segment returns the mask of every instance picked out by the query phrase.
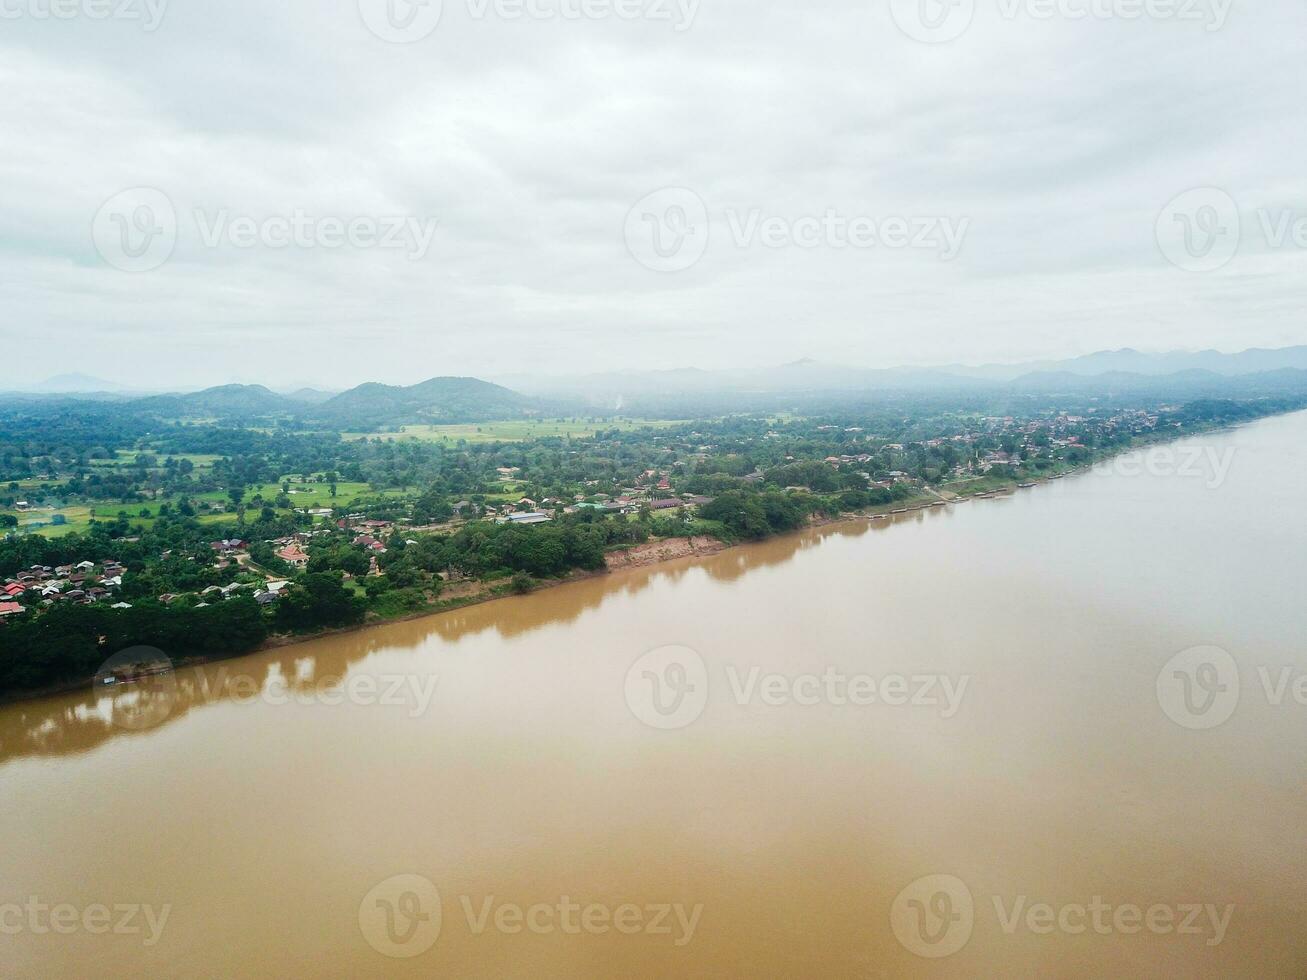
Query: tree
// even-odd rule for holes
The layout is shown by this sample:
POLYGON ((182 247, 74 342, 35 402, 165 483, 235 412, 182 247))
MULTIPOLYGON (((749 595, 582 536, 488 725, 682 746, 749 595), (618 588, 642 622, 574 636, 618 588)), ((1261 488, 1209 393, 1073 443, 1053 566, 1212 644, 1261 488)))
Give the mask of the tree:
POLYGON ((334 573, 308 573, 296 584, 290 587, 277 605, 276 622, 281 629, 304 630, 322 626, 341 626, 361 622, 366 612, 366 603, 352 591, 345 587, 339 575, 334 573))

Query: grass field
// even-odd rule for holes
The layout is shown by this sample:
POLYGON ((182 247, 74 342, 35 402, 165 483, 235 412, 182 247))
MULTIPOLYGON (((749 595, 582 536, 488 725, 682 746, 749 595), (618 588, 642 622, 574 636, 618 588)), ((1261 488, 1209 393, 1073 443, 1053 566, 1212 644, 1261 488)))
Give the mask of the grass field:
POLYGON ((167 459, 188 460, 198 469, 210 468, 221 456, 209 454, 167 454, 151 449, 142 450, 117 450, 113 459, 98 459, 89 461, 91 466, 99 468, 109 468, 134 465, 138 457, 142 455, 154 456, 158 462, 159 469, 167 459))
MULTIPOLYGON (((11 514, 19 520, 19 532, 55 537, 88 530, 92 518, 101 521, 113 521, 122 513, 126 514, 131 524, 152 527, 165 500, 128 502, 110 501, 86 505, 32 510, 24 512, 0 509, 0 514, 11 514), (56 513, 63 515, 67 523, 60 525, 49 524, 56 513), (49 525, 31 530, 33 524, 49 525)), ((408 490, 387 490, 375 495, 367 483, 339 481, 337 485, 337 496, 332 498, 329 485, 324 483, 301 484, 292 479, 290 497, 292 508, 301 509, 321 508, 343 508, 356 498, 364 495, 403 496, 408 490)), ((194 502, 222 505, 221 512, 197 512, 196 519, 200 524, 216 524, 234 522, 236 518, 226 491, 214 491, 190 497, 194 502)), ((261 496, 266 503, 272 504, 282 492, 282 483, 248 487, 243 498, 249 512, 253 498, 261 496)), ((169 501, 175 508, 178 502, 176 498, 169 501)))
POLYGON ((405 425, 400 432, 371 434, 347 433, 342 437, 351 440, 378 438, 389 441, 408 440, 448 443, 456 443, 461 440, 471 443, 520 442, 535 439, 562 437, 591 437, 598 431, 630 431, 641 428, 666 428, 682 424, 675 421, 655 421, 630 419, 593 420, 577 419, 541 419, 454 425, 405 425))
POLYGON ((89 526, 91 515, 91 508, 87 506, 72 506, 55 509, 36 509, 20 513, 13 510, 0 510, 0 513, 15 516, 19 522, 18 531, 45 537, 57 537, 76 531, 85 531, 89 526), (57 514, 63 516, 66 521, 64 525, 50 525, 50 521, 57 514), (50 526, 31 528, 37 524, 45 524, 50 526))

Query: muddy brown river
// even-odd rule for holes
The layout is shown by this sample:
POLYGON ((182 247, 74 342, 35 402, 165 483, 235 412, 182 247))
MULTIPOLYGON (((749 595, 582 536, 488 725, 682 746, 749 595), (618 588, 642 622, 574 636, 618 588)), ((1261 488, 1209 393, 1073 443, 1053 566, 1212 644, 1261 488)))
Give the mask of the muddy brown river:
POLYGON ((1307 543, 1307 413, 1196 438, 1010 496, 820 529, 708 557, 629 571, 430 618, 337 636, 127 686, 0 707, 0 975, 7 977, 355 976, 542 977, 1301 977, 1307 970, 1307 605, 1303 596, 1307 543))

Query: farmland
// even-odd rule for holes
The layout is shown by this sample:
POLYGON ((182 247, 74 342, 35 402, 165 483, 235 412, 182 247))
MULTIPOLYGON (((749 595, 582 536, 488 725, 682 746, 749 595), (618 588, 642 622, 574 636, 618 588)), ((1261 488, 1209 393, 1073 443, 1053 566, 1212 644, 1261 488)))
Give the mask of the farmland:
POLYGON ((668 428, 685 423, 674 421, 659 421, 628 419, 606 419, 602 420, 576 418, 562 419, 524 420, 447 425, 407 425, 394 432, 369 434, 361 433, 348 433, 343 436, 346 440, 379 439, 386 441, 398 441, 409 440, 449 444, 468 443, 520 442, 551 438, 586 438, 594 436, 596 432, 628 432, 646 428, 668 428))

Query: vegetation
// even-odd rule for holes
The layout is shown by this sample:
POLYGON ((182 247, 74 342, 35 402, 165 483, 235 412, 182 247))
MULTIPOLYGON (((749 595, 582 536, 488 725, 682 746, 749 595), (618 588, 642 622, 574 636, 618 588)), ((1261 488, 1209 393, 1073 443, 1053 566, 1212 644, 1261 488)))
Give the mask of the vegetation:
MULTIPOLYGON (((198 421, 153 415, 187 408, 169 400, 125 405, 0 405, 0 573, 17 608, 0 620, 0 694, 84 680, 113 654, 133 646, 158 647, 180 660, 243 653, 275 634, 301 634, 438 609, 481 596, 526 592, 549 580, 604 569, 608 552, 660 538, 699 533, 744 542, 803 527, 813 517, 894 509, 1059 474, 1133 446, 1301 407, 1304 398, 1204 399, 1177 407, 1157 398, 1117 402, 1099 396, 1033 396, 989 405, 968 397, 887 398, 875 404, 810 413, 746 414, 653 424, 593 418, 426 423, 347 438, 307 417, 331 399, 256 426, 228 416, 198 421)), ((500 396, 478 385, 431 385, 426 389, 355 390, 353 401, 404 403, 450 388, 469 398, 500 396)), ((273 405, 261 391, 213 391, 193 407, 238 413, 273 405)), ((454 400, 454 415, 473 403, 454 400)))

